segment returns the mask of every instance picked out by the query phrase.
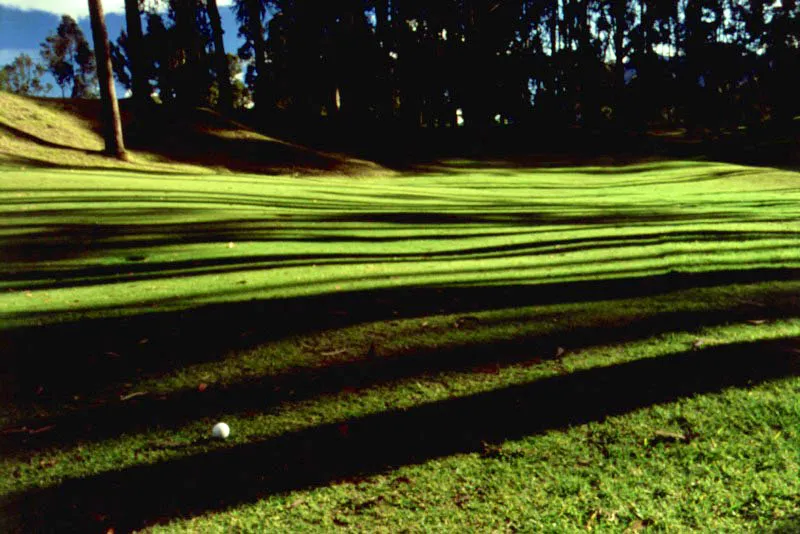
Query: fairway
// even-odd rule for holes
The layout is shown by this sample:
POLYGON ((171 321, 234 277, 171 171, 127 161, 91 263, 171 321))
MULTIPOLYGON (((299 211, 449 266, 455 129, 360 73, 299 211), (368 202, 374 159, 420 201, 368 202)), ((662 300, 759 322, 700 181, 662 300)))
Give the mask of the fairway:
POLYGON ((142 528, 205 532, 263 528, 274 531, 351 529, 390 532, 401 524, 414 531, 640 531, 773 531, 799 524, 800 503, 800 172, 700 161, 653 161, 621 166, 526 165, 520 162, 452 160, 427 165, 424 172, 364 177, 290 177, 0 168, 0 331, 2 412, 0 416, 0 530, 142 528), (211 441, 211 426, 219 420, 230 424, 231 438, 211 441))

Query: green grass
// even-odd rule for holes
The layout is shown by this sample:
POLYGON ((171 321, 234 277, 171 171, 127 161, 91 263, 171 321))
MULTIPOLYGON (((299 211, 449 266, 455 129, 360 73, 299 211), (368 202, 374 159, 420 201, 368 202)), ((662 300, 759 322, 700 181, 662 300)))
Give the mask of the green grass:
POLYGON ((654 162, 623 167, 529 168, 461 161, 431 168, 431 174, 383 178, 289 178, 248 175, 148 175, 117 171, 0 171, 0 345, 3 349, 0 487, 4 530, 131 528, 203 532, 240 530, 479 531, 793 531, 800 519, 800 252, 800 174, 790 172, 702 162, 654 162), (208 440, 212 423, 228 421, 233 435, 224 443, 208 440))

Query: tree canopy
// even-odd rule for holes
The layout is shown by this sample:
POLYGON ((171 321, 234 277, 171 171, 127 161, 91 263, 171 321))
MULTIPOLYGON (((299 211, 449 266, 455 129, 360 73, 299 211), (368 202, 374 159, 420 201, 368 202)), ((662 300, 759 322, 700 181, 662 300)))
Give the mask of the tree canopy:
POLYGON ((48 69, 55 79, 62 92, 62 96, 66 96, 67 89, 71 87, 69 94, 71 98, 86 98, 97 94, 96 68, 93 51, 79 26, 73 18, 67 15, 63 15, 60 23, 55 32, 50 34, 41 45, 41 55, 48 69))
MULTIPOLYGON (((507 125, 532 125, 641 128, 661 124, 715 129, 793 120, 800 112, 800 4, 794 0, 679 0, 672 2, 637 0, 346 0, 326 3, 309 0, 235 0, 233 8, 244 44, 237 52, 245 72, 227 60, 216 2, 209 0, 165 0, 145 3, 126 1, 128 24, 144 21, 134 40, 125 32, 111 50, 118 81, 140 93, 154 93, 165 106, 217 105, 220 109, 255 108, 259 121, 365 123, 436 128, 483 128, 507 125)), ((73 20, 64 16, 57 32, 42 43, 43 58, 62 90, 71 85, 71 96, 84 96, 91 85, 91 52, 73 20)))
POLYGON ((51 87, 49 83, 43 82, 42 77, 45 73, 47 69, 42 65, 37 63, 28 55, 23 53, 17 56, 12 62, 0 69, 0 90, 6 91, 17 94, 29 96, 37 96, 45 94, 50 91, 51 87))

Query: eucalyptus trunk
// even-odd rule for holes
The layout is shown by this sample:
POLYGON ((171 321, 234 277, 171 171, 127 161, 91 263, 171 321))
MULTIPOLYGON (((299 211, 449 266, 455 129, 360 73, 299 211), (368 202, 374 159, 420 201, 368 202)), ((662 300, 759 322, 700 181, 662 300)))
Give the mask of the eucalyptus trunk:
POLYGON ((245 0, 245 6, 247 14, 247 25, 249 36, 253 42, 254 59, 253 59, 256 77, 255 82, 254 95, 254 100, 256 112, 263 113, 266 109, 268 97, 266 92, 267 88, 266 57, 266 44, 264 36, 264 29, 261 20, 261 9, 260 0, 245 0))
POLYGON ((219 93, 218 107, 222 112, 229 113, 233 108, 233 95, 230 72, 227 56, 224 48, 222 24, 216 0, 207 0, 207 9, 212 29, 214 44, 214 51, 215 67, 219 93))
POLYGON ((110 47, 101 0, 89 0, 88 2, 96 59, 97 70, 102 106, 103 129, 106 153, 123 160, 128 159, 124 144, 119 109, 116 96, 110 56, 110 47))
POLYGON ((139 7, 139 0, 125 0, 125 10, 127 37, 127 50, 130 64, 133 98, 137 105, 141 107, 151 102, 151 91, 147 79, 143 59, 143 33, 141 19, 141 13, 139 7))

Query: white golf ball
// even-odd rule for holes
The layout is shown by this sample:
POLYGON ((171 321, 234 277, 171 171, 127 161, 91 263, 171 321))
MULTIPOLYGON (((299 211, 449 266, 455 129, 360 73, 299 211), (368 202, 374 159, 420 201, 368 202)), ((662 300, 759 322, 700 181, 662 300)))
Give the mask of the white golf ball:
POLYGON ((230 429, 228 425, 223 422, 219 422, 213 426, 212 431, 212 435, 214 438, 225 439, 230 435, 230 429))

